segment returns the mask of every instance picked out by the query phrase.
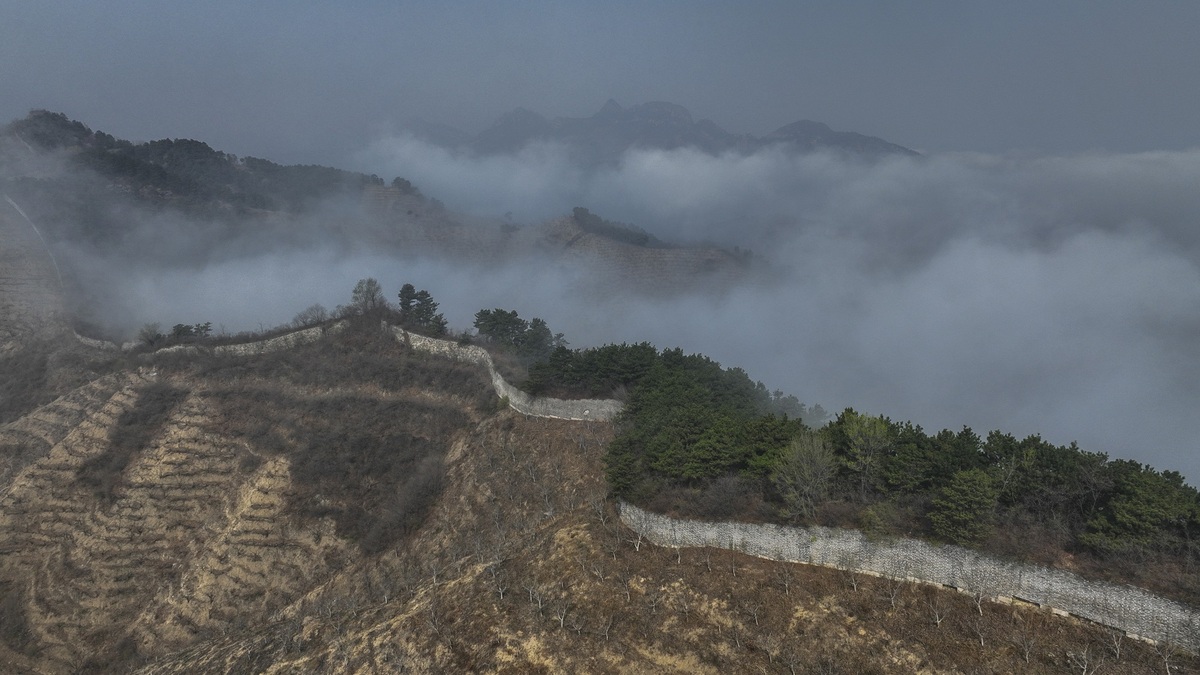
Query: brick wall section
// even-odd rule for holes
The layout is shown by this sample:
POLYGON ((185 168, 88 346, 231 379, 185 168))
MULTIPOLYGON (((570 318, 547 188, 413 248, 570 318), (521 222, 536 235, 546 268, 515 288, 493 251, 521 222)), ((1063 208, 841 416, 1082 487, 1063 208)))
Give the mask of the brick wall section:
MULTIPOLYGON (((605 421, 613 419, 624 407, 619 401, 602 399, 565 400, 532 396, 507 382, 495 368, 489 353, 476 345, 460 345, 456 342, 426 337, 384 323, 382 327, 414 350, 479 365, 487 368, 497 395, 508 400, 510 407, 526 415, 578 421, 605 421)), ((215 346, 177 345, 157 350, 153 354, 197 353, 203 350, 216 354, 231 355, 253 355, 277 351, 316 341, 328 333, 339 332, 346 328, 346 322, 342 321, 329 326, 308 328, 265 340, 241 344, 215 346)), ((113 348, 110 344, 77 336, 81 342, 97 347, 113 348)))
POLYGON ((474 345, 460 345, 455 342, 426 337, 405 331, 398 327, 389 327, 397 338, 416 350, 481 365, 487 368, 497 395, 508 400, 510 407, 526 415, 578 421, 600 421, 611 420, 620 412, 623 406, 619 401, 599 399, 566 400, 531 396, 507 382, 497 371, 488 352, 482 348, 474 345))
POLYGON ((626 525, 656 545, 671 547, 711 547, 728 549, 768 559, 804 563, 950 587, 996 599, 1019 599, 1125 631, 1135 637, 1172 643, 1200 653, 1200 612, 1134 587, 1087 580, 1067 571, 1005 561, 955 546, 937 546, 911 539, 870 541, 859 531, 816 527, 792 527, 724 522, 720 523, 680 520, 642 510, 625 502, 620 505, 621 519, 626 525))
MULTIPOLYGON (((267 339, 248 343, 215 346, 177 345, 156 350, 154 355, 176 353, 196 353, 202 351, 220 355, 254 355, 274 352, 317 341, 326 335, 343 331, 348 326, 344 320, 327 326, 320 326, 304 329, 267 339)), ((87 343, 99 342, 78 336, 87 343)))

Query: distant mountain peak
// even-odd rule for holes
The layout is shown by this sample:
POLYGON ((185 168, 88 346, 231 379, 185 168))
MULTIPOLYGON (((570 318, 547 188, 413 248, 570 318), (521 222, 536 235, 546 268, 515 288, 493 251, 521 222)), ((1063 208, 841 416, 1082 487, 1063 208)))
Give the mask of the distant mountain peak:
POLYGON ((593 119, 609 119, 619 117, 624 114, 625 110, 614 99, 609 98, 597 113, 593 115, 593 119))
POLYGON ((685 125, 693 125, 693 120, 689 111, 683 106, 669 102, 656 101, 643 103, 632 107, 626 112, 630 118, 636 120, 647 120, 685 125))
POLYGON ((426 120, 422 118, 416 117, 408 120, 402 127, 404 131, 419 139, 445 147, 456 147, 468 145, 473 139, 472 135, 451 126, 426 120))
POLYGON ((867 156, 879 156, 893 154, 916 156, 920 154, 912 150, 877 137, 869 136, 854 132, 834 131, 827 124, 811 120, 802 120, 781 127, 762 139, 763 144, 783 144, 802 151, 812 151, 826 149, 846 151, 867 156))
POLYGON ((524 107, 517 107, 511 111, 502 115, 499 121, 501 123, 516 121, 546 121, 546 118, 539 114, 524 107))
POLYGON ((821 133, 826 134, 833 133, 832 129, 825 123, 804 119, 784 126, 777 130, 774 134, 801 133, 821 133))
POLYGON ((533 141, 552 136, 554 129, 553 123, 541 115, 521 106, 501 116, 491 127, 478 135, 472 145, 476 151, 486 154, 492 154, 516 151, 533 141))
POLYGON ((518 107, 500 116, 494 124, 470 140, 459 140, 447 128, 427 129, 423 135, 431 139, 454 139, 456 146, 468 146, 483 155, 515 152, 534 141, 548 141, 563 144, 577 160, 587 165, 616 163, 630 148, 670 150, 680 148, 691 148, 716 155, 728 151, 751 153, 765 147, 779 145, 796 152, 835 151, 870 157, 879 157, 894 154, 913 156, 920 154, 882 139, 853 132, 836 131, 824 123, 806 119, 786 125, 763 137, 730 133, 708 119, 695 120, 685 106, 665 101, 650 101, 627 107, 610 98, 591 117, 550 119, 525 107, 518 107))

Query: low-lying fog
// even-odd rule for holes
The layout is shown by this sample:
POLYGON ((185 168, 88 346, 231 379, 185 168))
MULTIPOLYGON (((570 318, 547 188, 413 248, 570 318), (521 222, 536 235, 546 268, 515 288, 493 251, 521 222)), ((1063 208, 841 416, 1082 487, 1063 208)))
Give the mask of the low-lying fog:
POLYGON ((821 154, 796 157, 770 150, 751 156, 712 157, 688 150, 628 152, 620 166, 589 171, 572 165, 562 147, 536 146, 511 156, 476 159, 401 137, 381 140, 360 154, 358 170, 406 178, 453 210, 532 223, 584 206, 605 218, 636 224, 665 240, 741 246, 782 272, 775 281, 714 297, 690 296, 658 301, 619 293, 599 302, 573 297, 550 267, 528 260, 497 273, 439 260, 403 261, 375 252, 320 249, 238 258, 179 273, 147 266, 123 277, 115 294, 130 325, 210 321, 230 332, 282 324, 311 303, 344 304, 357 278, 378 277, 392 299, 405 281, 430 290, 455 329, 467 328, 479 308, 503 307, 544 318, 576 346, 641 340, 703 353, 832 412, 845 406, 922 424, 927 430, 968 425, 982 433, 995 428, 1131 458, 1200 478, 1200 212, 1200 151, 1015 158, 964 153, 866 162, 821 154))

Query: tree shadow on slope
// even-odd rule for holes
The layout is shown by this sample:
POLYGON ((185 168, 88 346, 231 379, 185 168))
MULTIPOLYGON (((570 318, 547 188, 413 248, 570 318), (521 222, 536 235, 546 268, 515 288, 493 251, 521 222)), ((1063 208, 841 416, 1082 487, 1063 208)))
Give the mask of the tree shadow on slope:
POLYGON ((77 471, 77 480, 91 489, 97 498, 108 505, 117 498, 117 490, 123 483, 126 468, 139 453, 147 448, 166 423, 170 415, 189 393, 187 391, 168 384, 155 382, 143 387, 134 406, 120 415, 111 430, 105 451, 84 461, 77 471))
POLYGON ((253 357, 205 357, 168 366, 189 369, 207 385, 205 394, 219 411, 208 423, 217 432, 245 441, 242 470, 251 470, 267 456, 283 456, 290 462, 292 485, 288 500, 290 510, 301 519, 333 518, 339 535, 357 543, 368 554, 386 549, 420 526, 441 490, 444 474, 443 460, 455 439, 495 406, 495 395, 484 371, 478 367, 414 353, 387 336, 370 331, 356 331, 290 350, 253 357))

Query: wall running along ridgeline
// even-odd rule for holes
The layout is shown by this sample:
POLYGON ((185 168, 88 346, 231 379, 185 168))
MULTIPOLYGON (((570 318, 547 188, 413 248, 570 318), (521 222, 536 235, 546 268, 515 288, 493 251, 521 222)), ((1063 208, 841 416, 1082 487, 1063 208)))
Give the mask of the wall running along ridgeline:
MULTIPOLYGON (((955 546, 938 546, 912 539, 870 540, 859 531, 820 527, 796 527, 725 522, 714 523, 676 519, 620 502, 621 522, 651 543, 666 547, 715 547, 768 559, 828 567, 869 575, 947 587, 1002 602, 1023 601, 1124 631, 1131 637, 1174 644, 1200 653, 1200 611, 1132 586, 1086 580, 1068 571, 1006 561, 955 546)), ((384 323, 383 328, 414 350, 487 367, 495 390, 516 411, 532 416, 581 421, 612 420, 624 407, 618 400, 567 400, 533 397, 508 383, 497 371, 489 353, 483 348, 414 334, 384 323)), ((313 327, 258 342, 202 348, 220 354, 250 355, 265 353, 316 341, 324 335, 345 330, 345 321, 325 327, 313 327)), ((161 349, 154 353, 198 351, 201 347, 182 345, 161 349)))
POLYGON ((715 523, 674 519, 621 502, 621 519, 627 526, 656 545, 668 547, 716 547, 768 559, 811 564, 890 578, 944 586, 1004 602, 1024 601, 1125 631, 1132 637, 1172 643, 1196 652, 1200 650, 1200 612, 1134 587, 1087 580, 1067 571, 1004 561, 956 546, 935 546, 922 541, 901 538, 883 541, 871 541, 858 531, 818 527, 794 527, 726 522, 715 523))
POLYGON ((203 350, 210 353, 221 355, 258 355, 283 350, 317 341, 326 335, 340 333, 348 327, 347 321, 339 321, 327 326, 320 326, 299 330, 263 340, 238 344, 211 346, 177 345, 160 349, 152 353, 156 355, 180 352, 187 353, 195 353, 203 350))
POLYGON ((498 396, 506 400, 514 410, 531 416, 580 421, 605 421, 613 419, 623 407, 619 401, 602 399, 590 399, 570 400, 534 397, 508 383, 497 371, 489 353, 481 347, 473 345, 460 345, 455 342, 426 337, 384 324, 400 340, 411 346, 414 350, 426 352, 481 365, 487 368, 498 396))

